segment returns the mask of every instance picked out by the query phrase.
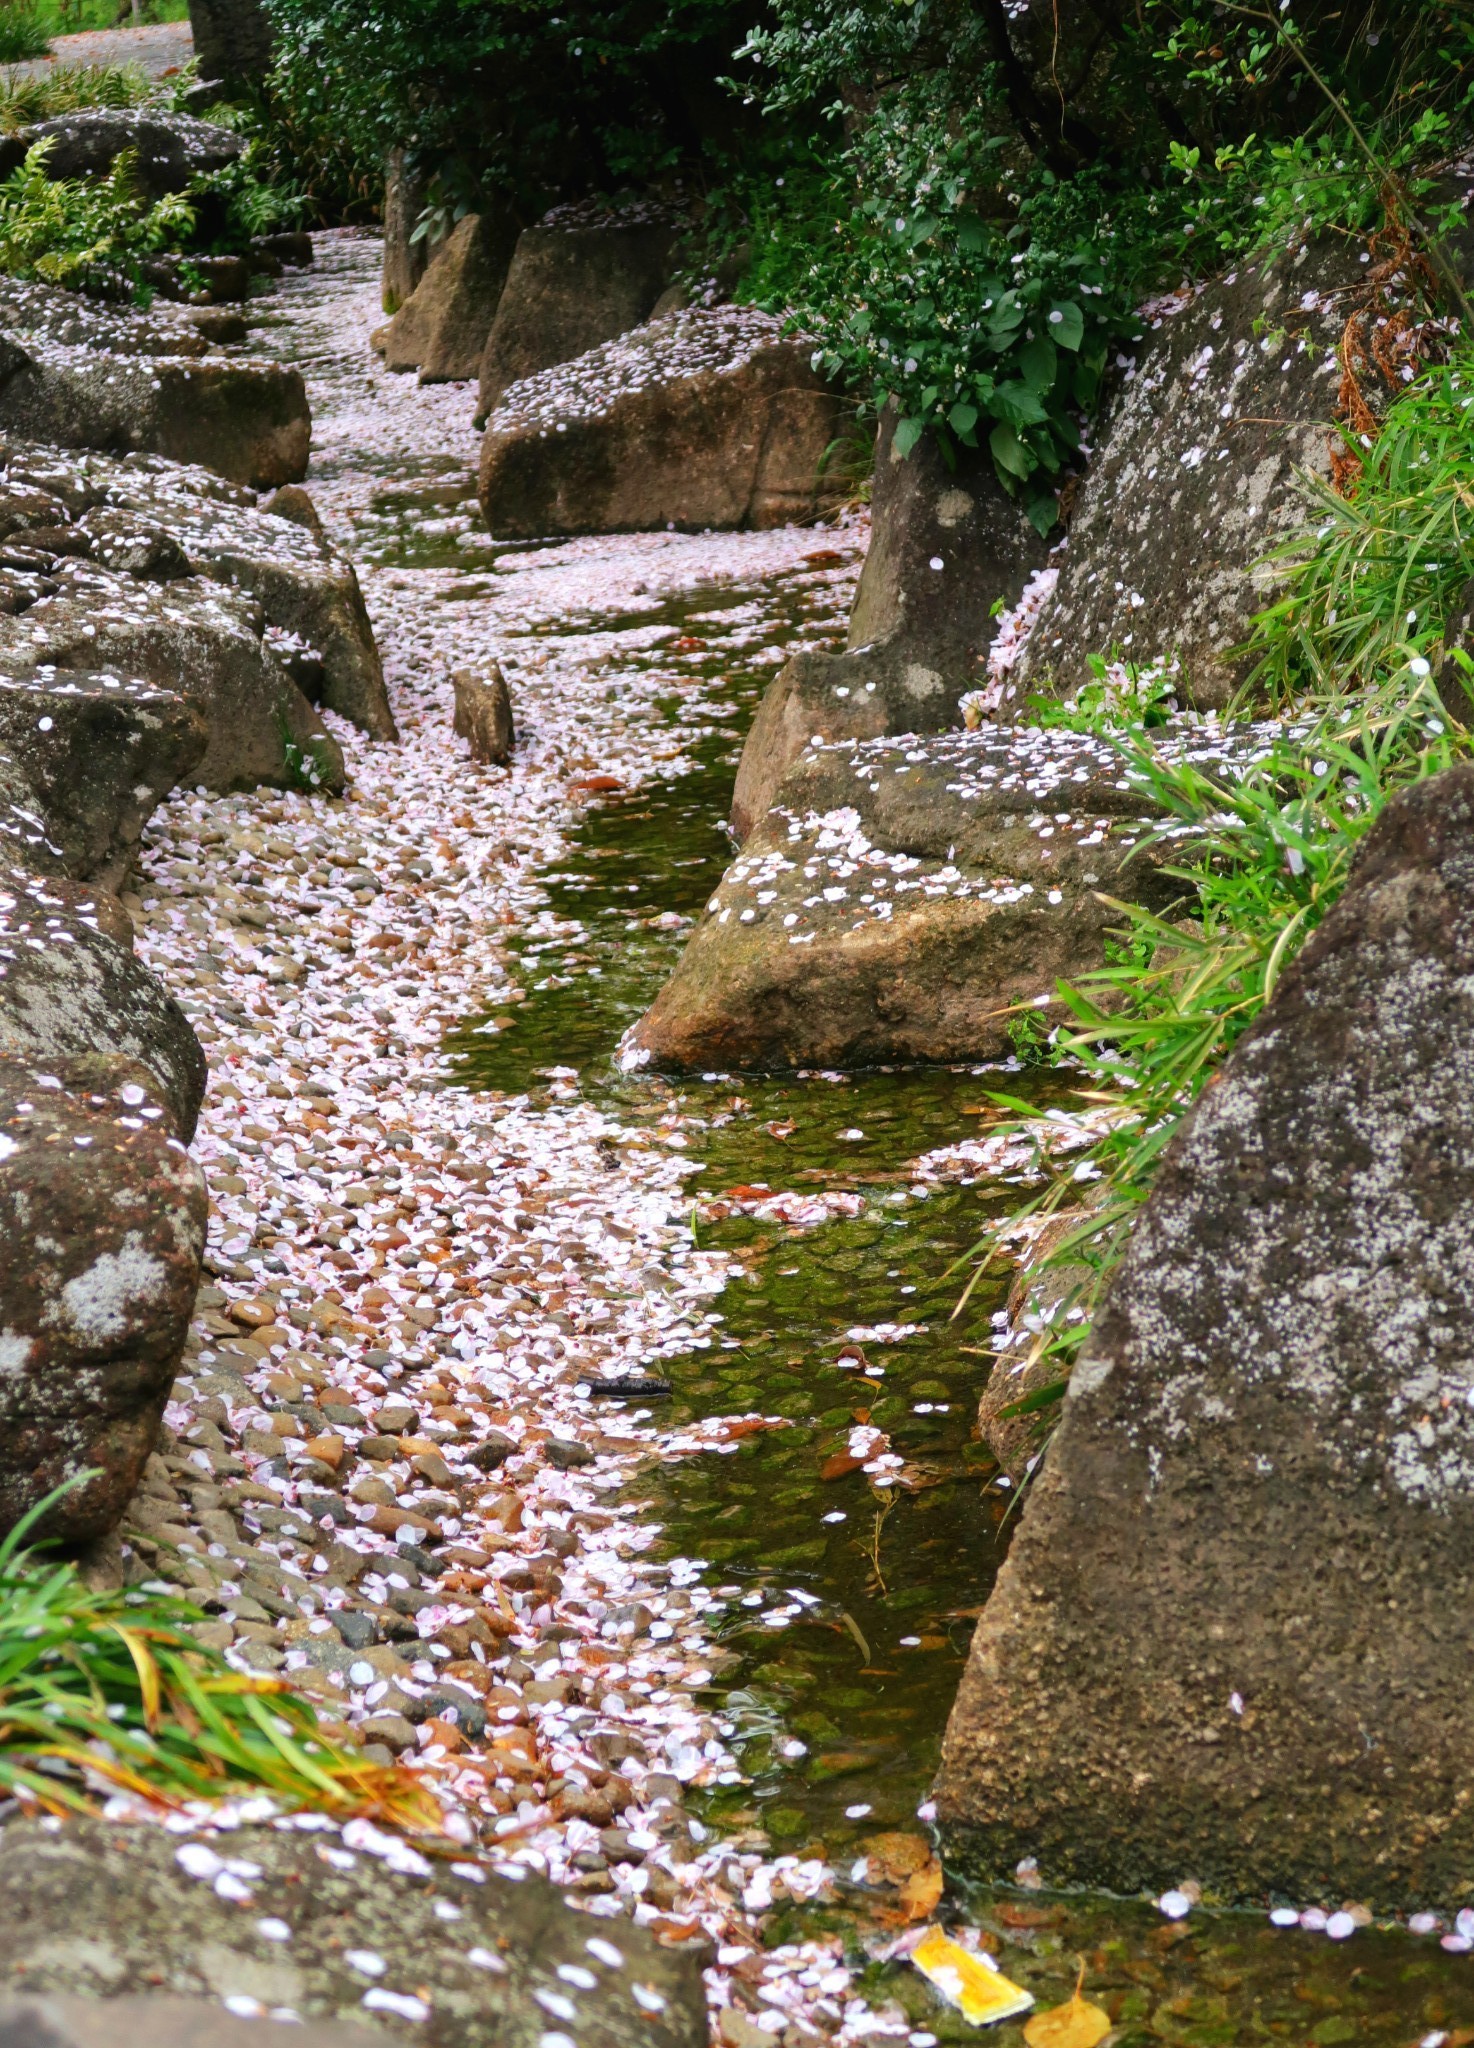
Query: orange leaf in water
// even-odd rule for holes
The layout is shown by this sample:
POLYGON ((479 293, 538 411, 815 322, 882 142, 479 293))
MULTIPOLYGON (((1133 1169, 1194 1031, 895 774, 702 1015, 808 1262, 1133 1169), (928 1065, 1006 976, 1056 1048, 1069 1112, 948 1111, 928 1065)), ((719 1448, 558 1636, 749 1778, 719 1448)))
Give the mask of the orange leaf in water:
POLYGON ((1082 1960, 1076 1990, 1068 2004, 1037 2013, 1024 2026, 1024 2038, 1029 2048, 1095 2048, 1111 2030, 1112 2022, 1105 2011, 1082 1997, 1085 1970, 1082 1960))
POLYGON ((865 1459, 846 1451, 835 1453, 824 1462, 820 1469, 820 1478, 824 1481, 829 1481, 848 1475, 861 1467, 865 1459))
POLYGON ((910 1921, 926 1919, 935 1908, 941 1898, 943 1887, 943 1872, 939 1862, 933 1857, 925 1867, 911 1875, 899 1889, 899 1899, 910 1921))

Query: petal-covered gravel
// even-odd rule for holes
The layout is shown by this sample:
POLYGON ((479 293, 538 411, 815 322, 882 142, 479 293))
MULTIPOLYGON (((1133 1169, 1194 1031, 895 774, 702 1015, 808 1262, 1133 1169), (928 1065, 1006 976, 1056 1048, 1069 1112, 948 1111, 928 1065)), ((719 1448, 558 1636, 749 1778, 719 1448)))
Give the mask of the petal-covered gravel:
MULTIPOLYGON (((663 1442, 649 1408, 596 1402, 586 1383, 631 1375, 718 1338, 726 1256, 693 1246, 679 1112, 621 1125, 554 1073, 548 1101, 465 1091, 441 1048, 448 1025, 517 1004, 505 944, 553 934, 538 878, 598 789, 678 774, 705 717, 701 680, 658 673, 661 601, 701 587, 828 580, 842 609, 864 540, 857 526, 829 533, 817 568, 814 531, 588 541, 504 554, 474 582, 457 566, 404 567, 417 551, 472 558, 470 392, 390 378, 373 363, 377 247, 360 236, 327 236, 317 274, 282 287, 283 340, 311 384, 318 454, 311 486, 335 536, 357 552, 404 742, 379 745, 334 720, 352 778, 349 794, 178 795, 155 816, 134 911, 140 953, 186 1004, 211 1056, 211 1085, 195 1149, 212 1188, 211 1267, 165 1439, 125 1533, 129 1578, 189 1585, 212 1617, 204 1633, 244 1668, 290 1673, 371 1743, 414 1759, 501 1860, 545 1871, 596 1914, 632 1913, 666 1940, 707 1946, 714 2008, 740 2003, 772 2035, 796 2020, 842 2039, 907 2030, 898 2008, 875 2014, 851 1991, 837 1942, 760 1951, 757 1920, 774 1903, 826 1894, 834 1876, 819 1860, 766 1856, 764 1837, 717 1841, 682 1808, 688 1790, 739 1778, 712 1684, 725 1660, 712 1631, 740 1589, 709 1584, 698 1560, 655 1560, 656 1530, 624 1502, 629 1482, 650 1454, 724 1455, 762 1418, 720 1418, 663 1442), (477 768, 452 732, 451 670, 496 658, 510 677, 520 734, 511 770, 477 768), (430 483, 450 513, 440 520, 373 494, 430 483), (654 708, 681 690, 678 722, 654 708)), ((761 646, 762 603, 729 622, 761 646)))

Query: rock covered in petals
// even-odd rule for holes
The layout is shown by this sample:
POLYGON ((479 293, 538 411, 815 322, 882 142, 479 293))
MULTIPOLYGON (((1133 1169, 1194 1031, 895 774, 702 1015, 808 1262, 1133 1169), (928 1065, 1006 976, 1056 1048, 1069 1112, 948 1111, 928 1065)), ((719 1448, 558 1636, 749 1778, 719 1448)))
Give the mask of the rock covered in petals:
POLYGON ((56 288, 7 280, 0 296, 0 429, 67 448, 154 452, 182 462, 197 462, 243 484, 263 489, 299 479, 305 472, 310 440, 310 418, 301 374, 285 365, 206 354, 198 327, 186 317, 154 309, 147 315, 103 307, 56 288))
POLYGON ((1471 1633, 1460 1593, 1474 1561, 1474 862, 1474 769, 1462 765, 1398 795, 1361 846, 1346 889, 1173 1141, 1072 1380, 1063 1415, 978 1631, 945 1746, 938 1805, 958 1858, 995 1873, 1032 1854, 1047 1879, 1153 1892, 1189 1871, 1227 1896, 1278 1893, 1404 1909, 1460 1891, 1474 1855, 1466 1685, 1471 1633))
POLYGON ((669 278, 678 223, 666 210, 647 202, 614 212, 591 205, 560 207, 520 235, 479 363, 478 425, 488 419, 514 384, 588 352, 634 328, 649 317, 669 278))
POLYGON ((103 673, 177 691, 203 712, 208 742, 193 772, 204 785, 216 788, 309 782, 331 789, 342 787, 342 752, 293 680, 267 633, 262 609, 245 594, 194 578, 162 585, 119 576, 84 561, 69 561, 56 573, 54 593, 43 598, 21 618, 0 619, 0 674, 21 685, 64 686, 68 672, 103 673))
POLYGON ((825 458, 834 438, 838 405, 800 342, 784 338, 779 322, 751 308, 678 311, 509 388, 487 425, 480 465, 480 500, 488 528, 500 538, 642 530, 767 527, 811 516, 817 507, 825 458))
POLYGON ((363 1821, 308 1831, 254 1826, 216 1835, 82 1821, 51 1834, 34 1822, 7 1827, 0 1851, 0 1959, 11 1992, 78 1991, 102 1997, 151 1990, 163 1978, 173 1992, 195 1997, 236 1997, 249 2009, 287 2008, 309 2022, 353 2015, 429 2048, 532 2048, 559 2034, 588 2048, 700 2048, 707 2038, 701 1975, 694 1958, 661 1947, 645 1929, 572 1912, 555 1886, 531 1874, 502 1875, 481 1860, 430 1863, 419 1851, 363 1821))
POLYGON ((136 181, 150 200, 184 191, 195 177, 215 175, 238 160, 244 148, 243 138, 234 131, 186 114, 159 109, 90 107, 77 109, 18 131, 0 143, 0 177, 11 173, 34 144, 47 143, 46 173, 53 180, 104 177, 125 151, 133 154, 136 181))
MULTIPOLYGON (((175 1110, 146 1066, 125 1059, 96 1057, 40 1063, 0 1057, 0 1236, 6 1247, 0 1283, 0 1528, 9 1528, 52 1490, 90 1469, 96 1475, 68 1493, 47 1518, 46 1532, 75 1541, 104 1533, 117 1522, 153 1448, 188 1327, 204 1246, 206 1199, 203 1178, 172 1131, 175 1110)), ((0 1009, 9 1005, 13 967, 0 985, 0 1009)))
POLYGON ((84 553, 145 580, 168 580, 150 549, 150 536, 162 536, 174 549, 168 576, 192 575, 247 592, 260 606, 268 626, 312 656, 319 670, 314 698, 378 738, 395 738, 382 666, 353 565, 325 537, 309 494, 289 484, 258 507, 247 492, 203 468, 142 454, 117 459, 97 453, 77 455, 13 440, 8 448, 0 510, 4 524, 34 547, 84 553))
POLYGON ((943 1060, 988 1055, 1006 1046, 1013 1005, 1049 1000, 1057 979, 1103 965, 1104 934, 1120 917, 1098 901, 1098 890, 1154 902, 1174 886, 1155 879, 1162 851, 1131 852, 1152 826, 1116 752, 1104 742, 1063 732, 997 728, 993 732, 816 745, 803 755, 721 884, 671 978, 624 1044, 625 1064, 680 1068, 836 1066, 897 1058, 943 1060))
POLYGON ((178 1003, 118 939, 109 935, 106 899, 101 892, 58 876, 43 879, 20 868, 0 871, 0 1058, 55 1062, 104 1052, 124 1056, 147 1069, 176 1129, 187 1139, 192 1136, 205 1085, 206 1063, 201 1047, 178 1003))
POLYGON ((142 828, 154 807, 199 761, 207 745, 208 725, 203 708, 175 692, 122 681, 119 676, 82 672, 25 679, 0 678, 0 746, 22 773, 71 875, 118 890, 138 848, 142 828))

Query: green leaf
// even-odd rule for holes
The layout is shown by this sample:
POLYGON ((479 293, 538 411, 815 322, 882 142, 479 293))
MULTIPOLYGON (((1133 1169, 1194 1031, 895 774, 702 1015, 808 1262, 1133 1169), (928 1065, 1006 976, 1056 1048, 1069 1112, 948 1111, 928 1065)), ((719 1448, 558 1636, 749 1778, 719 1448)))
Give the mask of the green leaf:
POLYGON ((1029 499, 1026 509, 1028 518, 1042 538, 1046 538, 1058 522, 1059 512, 1057 495, 1052 491, 1042 491, 1029 499))
POLYGON ((1058 352, 1053 343, 1045 338, 1037 338, 1024 346, 1018 353, 1018 362, 1024 383, 1032 390, 1041 394, 1051 389, 1055 381, 1058 365, 1058 352))
POLYGON ((1062 1400, 1068 1388, 1068 1378, 1061 1378, 1036 1389, 1000 1411, 1000 1419, 1011 1419, 1037 1412, 1062 1400))
POLYGON ((989 448, 995 463, 1001 472, 1022 479, 1031 474, 1036 465, 1034 458, 1010 425, 999 423, 989 436, 989 448))
POLYGON ((1071 351, 1078 350, 1083 339, 1085 328, 1084 315, 1079 306, 1068 302, 1060 302, 1051 307, 1048 321, 1050 335, 1057 345, 1071 351))
POLYGON ((960 401, 952 406, 948 415, 949 424, 960 437, 970 434, 975 426, 979 415, 978 406, 960 401))
POLYGON ((1048 417, 1047 410, 1036 392, 1019 380, 998 387, 993 394, 993 408, 996 416, 1006 424, 1015 428, 1043 424, 1048 417))
POLYGON ((897 455, 903 458, 910 454, 921 439, 925 426, 924 420, 918 417, 907 417, 898 422, 893 438, 893 446, 897 455))

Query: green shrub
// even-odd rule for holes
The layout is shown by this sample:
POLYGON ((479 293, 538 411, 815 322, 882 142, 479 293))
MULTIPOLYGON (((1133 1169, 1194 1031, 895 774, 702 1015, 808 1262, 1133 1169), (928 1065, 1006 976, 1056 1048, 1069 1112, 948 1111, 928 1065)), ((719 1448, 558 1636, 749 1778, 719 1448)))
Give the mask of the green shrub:
POLYGON ((111 289, 140 286, 142 258, 188 237, 194 226, 194 210, 187 196, 170 195, 150 204, 139 195, 133 151, 122 152, 104 179, 51 180, 45 170, 52 144, 49 138, 30 146, 22 166, 0 183, 0 272, 62 285, 111 289))

